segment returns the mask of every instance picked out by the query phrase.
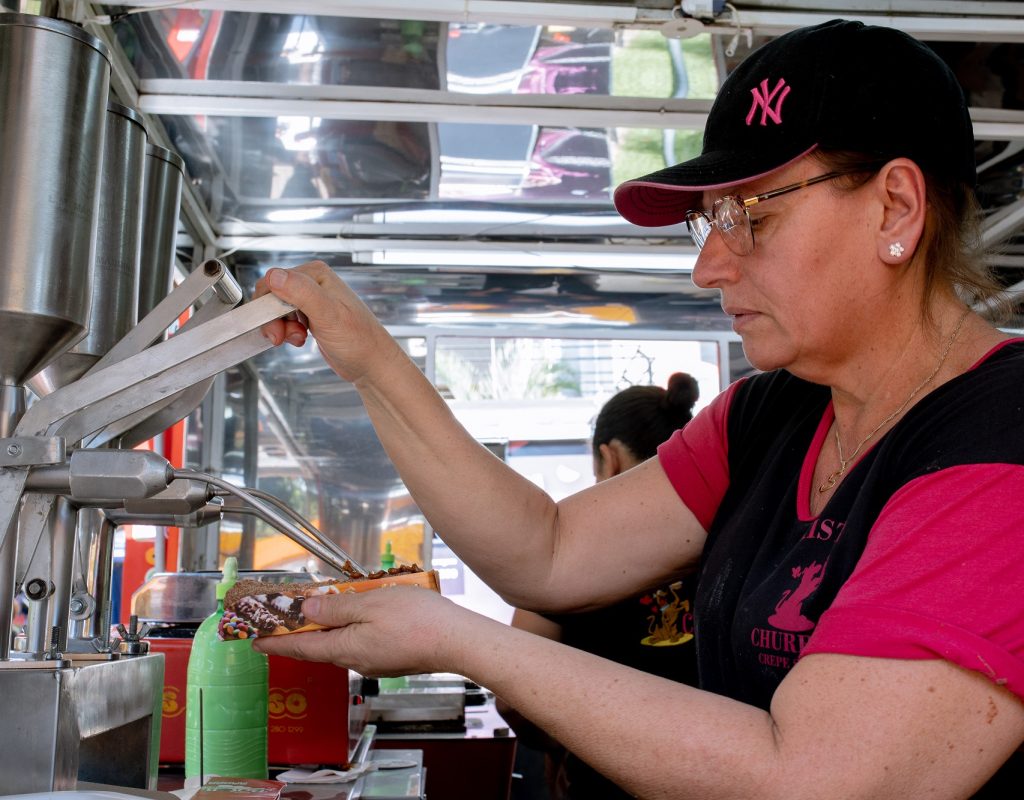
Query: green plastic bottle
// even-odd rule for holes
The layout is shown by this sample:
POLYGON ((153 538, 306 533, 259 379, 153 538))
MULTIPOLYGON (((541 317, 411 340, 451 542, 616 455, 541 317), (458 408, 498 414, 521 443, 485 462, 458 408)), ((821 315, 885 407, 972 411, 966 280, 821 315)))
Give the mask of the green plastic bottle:
POLYGON ((387 571, 395 566, 395 557, 392 550, 392 542, 388 539, 386 542, 385 549, 381 556, 381 569, 387 571))
POLYGON ((217 611, 200 624, 194 639, 187 670, 185 765, 186 778, 198 775, 266 779, 268 775, 267 750, 268 713, 268 657, 252 650, 252 640, 219 640, 217 626, 224 613, 224 596, 237 580, 237 559, 229 556, 224 565, 223 577, 216 587, 217 611))
MULTIPOLYGON (((383 678, 378 679, 378 684, 380 691, 389 692, 397 691, 408 687, 408 677, 383 678)), ((381 555, 381 569, 386 571, 395 566, 395 557, 393 553, 391 540, 386 540, 384 552, 381 555)))

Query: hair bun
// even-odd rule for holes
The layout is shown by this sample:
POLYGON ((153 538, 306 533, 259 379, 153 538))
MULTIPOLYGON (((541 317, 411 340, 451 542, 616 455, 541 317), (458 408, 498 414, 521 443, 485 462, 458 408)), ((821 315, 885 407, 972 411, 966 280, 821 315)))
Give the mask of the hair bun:
POLYGON ((667 407, 681 407, 690 411, 699 397, 699 386, 696 380, 688 373, 678 372, 671 375, 668 380, 666 399, 667 407))

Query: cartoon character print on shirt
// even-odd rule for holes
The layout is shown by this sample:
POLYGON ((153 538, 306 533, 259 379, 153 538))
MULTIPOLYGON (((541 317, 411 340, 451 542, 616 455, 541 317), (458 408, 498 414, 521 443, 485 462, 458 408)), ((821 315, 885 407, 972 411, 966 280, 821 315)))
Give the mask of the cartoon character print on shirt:
POLYGON ((785 589, 782 597, 775 607, 775 613, 768 617, 769 624, 781 630, 793 632, 803 632, 813 629, 816 624, 801 613, 802 604, 820 585, 825 566, 815 561, 805 567, 794 567, 791 574, 800 581, 796 589, 785 589))
POLYGON ((678 591, 682 588, 682 582, 677 581, 664 589, 660 589, 641 598, 640 602, 647 606, 649 612, 648 621, 648 635, 641 640, 642 645, 660 647, 681 645, 693 639, 693 618, 690 601, 679 597, 678 591))
MULTIPOLYGON (((780 594, 766 617, 766 626, 756 626, 751 630, 750 643, 758 653, 757 660, 762 666, 787 671, 793 666, 817 624, 817 614, 808 615, 805 609, 811 603, 826 574, 833 549, 837 546, 846 523, 829 518, 818 518, 811 523, 800 539, 800 543, 789 551, 792 566, 788 567, 789 580, 777 590, 780 594)), ((776 575, 784 572, 785 567, 781 566, 776 575)))

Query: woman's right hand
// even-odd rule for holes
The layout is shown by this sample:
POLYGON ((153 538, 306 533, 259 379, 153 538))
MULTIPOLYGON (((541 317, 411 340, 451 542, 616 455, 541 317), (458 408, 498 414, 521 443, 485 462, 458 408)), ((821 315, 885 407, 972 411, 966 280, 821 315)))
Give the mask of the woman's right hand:
POLYGON ((256 283, 254 298, 271 292, 297 309, 296 317, 277 320, 263 327, 263 332, 276 346, 286 341, 296 346, 305 344, 307 330, 314 336, 325 360, 339 376, 354 383, 365 376, 371 367, 401 353, 400 348, 364 303, 323 261, 312 261, 290 269, 273 268, 256 283))

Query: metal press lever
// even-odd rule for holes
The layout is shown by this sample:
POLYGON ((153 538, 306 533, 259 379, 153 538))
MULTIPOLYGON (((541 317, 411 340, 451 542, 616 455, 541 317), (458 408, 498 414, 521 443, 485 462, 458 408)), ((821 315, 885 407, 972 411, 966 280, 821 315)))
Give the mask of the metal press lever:
POLYGON ((260 298, 100 369, 36 402, 23 416, 11 439, 0 440, 0 449, 8 458, 0 467, 0 551, 12 547, 16 536, 21 552, 37 556, 29 565, 19 556, 13 582, 8 574, 0 574, 0 615, 9 615, 14 586, 22 584, 36 563, 44 573, 49 573, 43 534, 56 496, 39 494, 27 496, 19 522, 15 524, 30 466, 63 463, 65 442, 73 444, 109 425, 176 394, 270 348, 273 344, 261 334, 260 327, 291 312, 294 308, 270 294, 260 298), (26 447, 34 438, 38 447, 26 447))

